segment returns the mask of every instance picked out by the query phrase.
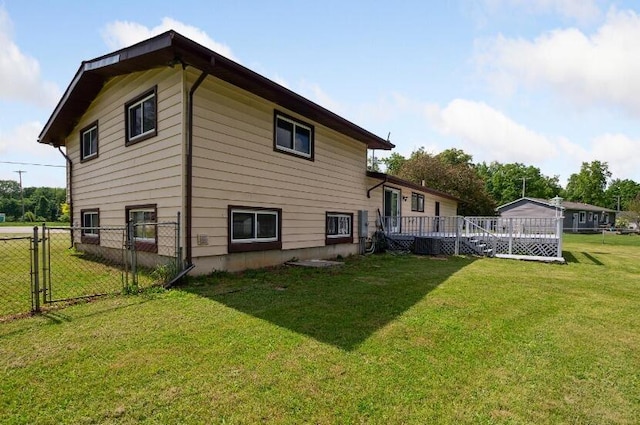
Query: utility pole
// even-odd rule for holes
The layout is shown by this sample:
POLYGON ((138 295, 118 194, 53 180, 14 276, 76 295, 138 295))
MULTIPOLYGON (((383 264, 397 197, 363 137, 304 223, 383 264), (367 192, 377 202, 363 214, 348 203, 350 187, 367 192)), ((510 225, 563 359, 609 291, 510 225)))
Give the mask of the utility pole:
POLYGON ((22 214, 21 221, 24 222, 25 210, 22 181, 22 174, 27 172, 23 170, 21 170, 14 171, 19 174, 19 181, 21 198, 22 210, 22 214))
POLYGON ((526 197, 525 196, 526 184, 526 177, 522 177, 522 198, 526 197))

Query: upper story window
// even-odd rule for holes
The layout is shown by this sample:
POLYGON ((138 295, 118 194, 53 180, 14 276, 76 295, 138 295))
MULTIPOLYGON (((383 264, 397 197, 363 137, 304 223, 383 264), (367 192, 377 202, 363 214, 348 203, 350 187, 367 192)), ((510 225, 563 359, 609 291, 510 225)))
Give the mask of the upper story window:
POLYGON ((157 86, 125 104, 125 108, 126 144, 132 144, 144 140, 157 134, 157 86))
POLYGON ((259 208, 235 206, 228 206, 229 225, 228 252, 238 252, 281 249, 282 245, 281 238, 281 220, 282 210, 277 208, 259 208))
POLYGON ((412 193, 411 206, 411 210, 414 211, 420 212, 424 212, 424 202, 425 200, 424 195, 413 192, 412 193))
POLYGON ((312 160, 314 155, 314 126, 304 123, 287 115, 276 111, 274 118, 274 149, 280 151, 312 160))
POLYGON ((80 151, 81 161, 88 160, 94 158, 98 156, 98 125, 97 121, 96 121, 80 131, 80 151))

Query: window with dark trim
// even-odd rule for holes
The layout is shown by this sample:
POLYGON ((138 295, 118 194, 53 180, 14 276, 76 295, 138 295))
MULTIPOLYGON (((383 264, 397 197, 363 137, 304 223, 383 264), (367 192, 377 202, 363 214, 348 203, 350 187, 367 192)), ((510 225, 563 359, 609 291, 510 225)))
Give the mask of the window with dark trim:
POLYGON ((133 227, 131 231, 131 235, 136 249, 142 251, 153 252, 157 252, 157 208, 156 204, 148 204, 144 205, 126 206, 126 219, 133 227))
POLYGON ((584 211, 580 211, 579 214, 579 222, 581 223, 585 223, 586 221, 586 212, 584 211))
POLYGON ((84 128, 80 132, 80 152, 81 162, 95 158, 98 156, 98 123, 97 121, 84 128))
POLYGON ((591 222, 593 221, 593 212, 589 212, 588 215, 588 221, 591 222))
POLYGON ((130 145, 157 135, 157 86, 154 86, 153 88, 130 101, 125 104, 125 129, 126 145, 130 145))
POLYGON ((262 208, 239 206, 228 206, 228 253, 240 252, 268 250, 282 249, 281 234, 282 210, 278 208, 262 208))
POLYGON ((81 242, 87 244, 100 244, 99 217, 99 209, 85 209, 81 210, 81 242))
POLYGON ((414 192, 412 192, 411 205, 411 210, 413 211, 424 212, 424 204, 425 198, 423 194, 419 194, 414 192))
POLYGON ((274 150, 293 155, 302 157, 309 160, 314 160, 314 127, 308 124, 275 110, 274 115, 274 150))
POLYGON ((353 213, 327 212, 326 215, 326 233, 325 244, 353 243, 353 213))

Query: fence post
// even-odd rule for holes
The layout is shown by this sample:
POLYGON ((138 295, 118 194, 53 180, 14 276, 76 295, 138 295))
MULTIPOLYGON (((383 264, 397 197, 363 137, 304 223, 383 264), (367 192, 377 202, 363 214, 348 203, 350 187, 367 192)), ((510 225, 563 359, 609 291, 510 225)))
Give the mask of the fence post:
POLYGON ((33 264, 32 287, 32 308, 33 312, 41 312, 40 305, 39 272, 39 263, 38 246, 39 242, 38 235, 38 227, 34 225, 33 232, 33 264))
POLYGON ((179 210, 177 213, 177 221, 175 234, 176 254, 176 266, 177 266, 176 270, 178 273, 182 271, 181 248, 181 214, 179 210))
POLYGON ((130 292, 133 288, 137 288, 138 284, 137 271, 137 261, 134 224, 132 220, 127 221, 127 246, 129 253, 131 261, 130 260, 132 280, 132 285, 126 288, 126 292, 130 292))
POLYGON ((46 223, 43 223, 42 228, 42 281, 42 287, 41 285, 43 303, 47 303, 48 275, 49 267, 48 267, 47 245, 47 241, 48 237, 46 230, 46 223))

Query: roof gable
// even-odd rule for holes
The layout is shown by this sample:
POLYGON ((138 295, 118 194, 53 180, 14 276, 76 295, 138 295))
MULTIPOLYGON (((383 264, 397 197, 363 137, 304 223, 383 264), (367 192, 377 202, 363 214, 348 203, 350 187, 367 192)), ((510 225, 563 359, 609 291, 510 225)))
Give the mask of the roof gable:
POLYGON ((364 143, 371 149, 392 149, 394 145, 290 90, 207 48, 171 30, 152 38, 128 47, 82 63, 39 136, 38 142, 57 146, 64 145, 64 140, 73 129, 106 82, 112 77, 149 69, 166 66, 194 67, 240 88, 248 91, 345 135, 364 143))

